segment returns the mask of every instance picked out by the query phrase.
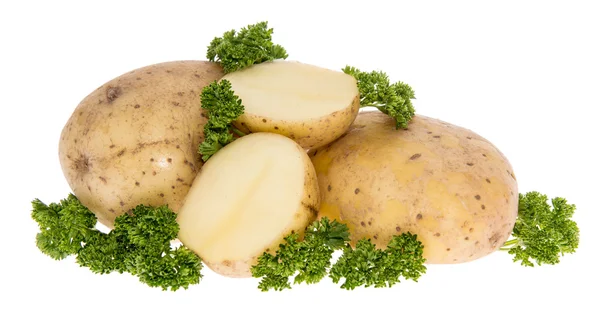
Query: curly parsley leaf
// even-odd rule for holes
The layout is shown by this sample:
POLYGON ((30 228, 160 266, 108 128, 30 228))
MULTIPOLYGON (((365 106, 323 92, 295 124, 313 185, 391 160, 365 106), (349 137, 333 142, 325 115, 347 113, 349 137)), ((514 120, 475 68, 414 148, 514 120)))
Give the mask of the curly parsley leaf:
POLYGON ((335 284, 344 279, 341 288, 351 290, 359 286, 370 287, 390 287, 400 282, 400 277, 416 281, 426 270, 422 243, 418 241, 416 235, 409 233, 403 233, 392 238, 385 250, 378 249, 369 239, 364 238, 359 240, 354 249, 348 245, 344 249, 343 254, 331 268, 329 275, 335 284))
POLYGON ((78 253, 87 239, 94 237, 99 233, 94 228, 96 224, 96 216, 85 207, 80 204, 78 200, 72 193, 67 198, 62 200, 58 203, 45 204, 36 198, 32 203, 33 210, 31 214, 32 218, 38 223, 40 230, 36 237, 36 243, 38 248, 45 254, 55 259, 60 260, 78 253))
POLYGON ((199 147, 199 152, 202 156, 202 160, 206 161, 223 147, 234 140, 233 132, 239 135, 244 135, 233 127, 232 122, 244 113, 244 107, 240 98, 233 92, 231 84, 228 80, 224 79, 219 82, 215 81, 202 89, 201 100, 202 108, 208 111, 208 121, 204 128, 204 140, 199 147))
POLYGON ((268 27, 268 22, 264 21, 256 24, 241 28, 238 32, 231 30, 224 33, 222 37, 215 37, 208 46, 206 58, 210 61, 215 61, 220 63, 225 73, 230 73, 248 67, 252 65, 277 59, 285 59, 289 56, 283 47, 272 42, 273 29, 268 27))
POLYGON ((290 278, 295 275, 294 284, 306 283, 313 284, 318 282, 327 275, 327 271, 330 266, 333 252, 343 246, 350 239, 347 226, 336 221, 331 222, 327 217, 318 221, 314 221, 304 232, 304 239, 300 241, 298 233, 292 233, 285 237, 284 241, 274 255, 265 252, 258 259, 258 263, 251 268, 252 275, 261 279, 258 286, 262 291, 275 290, 279 291, 291 288, 290 278))
POLYGON ((130 271, 127 266, 125 261, 128 257, 129 251, 125 246, 127 242, 122 238, 124 237, 111 232, 108 235, 100 233, 92 238, 88 239, 85 246, 76 255, 76 262, 82 267, 87 267, 93 272, 99 274, 108 274, 114 272, 122 273, 130 271))
POLYGON ((321 220, 315 221, 306 229, 304 240, 302 244, 305 255, 299 269, 299 273, 294 277, 294 283, 299 284, 303 282, 309 284, 313 284, 318 282, 327 275, 327 271, 331 264, 331 259, 335 250, 342 248, 349 239, 349 232, 347 226, 336 221, 330 222, 328 218, 322 218, 321 220))
POLYGON ((518 214, 512 234, 514 238, 506 242, 500 249, 505 250, 510 254, 514 255, 513 262, 521 261, 521 265, 533 267, 535 261, 536 265, 549 264, 553 265, 560 263, 560 257, 568 253, 575 253, 579 243, 579 229, 576 223, 571 219, 576 209, 575 205, 567 203, 566 199, 558 197, 551 200, 552 208, 548 201, 547 196, 535 191, 519 195, 519 201, 518 214))
POLYGON ((396 122, 396 128, 407 128, 409 122, 416 113, 411 100, 415 98, 414 90, 407 84, 400 82, 391 84, 388 75, 382 71, 363 72, 354 67, 347 66, 341 71, 354 77, 357 81, 359 91, 361 107, 371 106, 377 108, 382 112, 392 117, 396 122))
POLYGON ((384 280, 391 286, 399 281, 401 275, 404 279, 416 281, 420 278, 420 276, 426 273, 425 260, 423 256, 423 246, 421 242, 417 240, 417 235, 409 233, 404 233, 393 237, 385 251, 386 255, 384 259, 385 275, 384 280))

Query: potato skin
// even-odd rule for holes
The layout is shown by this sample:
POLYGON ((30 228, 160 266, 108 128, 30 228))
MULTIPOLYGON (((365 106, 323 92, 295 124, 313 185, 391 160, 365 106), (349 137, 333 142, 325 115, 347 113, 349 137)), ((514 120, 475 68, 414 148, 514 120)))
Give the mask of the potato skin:
POLYGON ((360 113, 347 134, 328 146, 310 152, 318 177, 322 201, 319 215, 342 221, 349 226, 353 245, 360 238, 369 238, 380 248, 385 248, 393 235, 407 232, 416 233, 424 245, 424 256, 428 263, 457 263, 466 262, 480 258, 498 249, 507 239, 511 233, 517 216, 518 198, 517 182, 511 166, 505 156, 491 143, 470 130, 428 117, 416 115, 410 123, 407 130, 396 130, 392 118, 376 111, 360 113))
POLYGON ((306 150, 318 148, 332 142, 344 134, 356 118, 360 108, 360 99, 358 94, 346 109, 338 111, 317 119, 308 120, 304 122, 298 121, 294 121, 278 120, 248 113, 243 114, 234 122, 234 126, 244 133, 259 132, 268 132, 283 135, 295 141, 306 150))
MULTIPOLYGON (((305 156, 305 173, 304 190, 301 202, 297 210, 293 220, 287 228, 280 232, 279 236, 269 245, 265 245, 265 252, 274 255, 280 244, 284 242, 284 238, 291 233, 295 232, 299 234, 300 238, 303 238, 303 233, 306 227, 316 220, 321 202, 316 172, 312 163, 305 151, 299 145, 298 149, 301 151, 301 155, 305 156)), ((248 259, 239 261, 227 260, 219 262, 211 262, 203 259, 204 264, 218 274, 229 277, 240 278, 245 278, 252 277, 251 271, 251 267, 257 264, 259 258, 264 252, 259 252, 249 257, 248 259)))
POLYGON ((139 204, 157 206, 166 204, 173 210, 177 212, 195 176, 202 165, 196 148, 203 138, 203 127, 207 120, 200 103, 200 94, 203 87, 224 75, 219 64, 202 61, 174 61, 144 67, 126 73, 104 84, 82 100, 62 130, 59 146, 59 159, 64 174, 73 192, 85 206, 95 213, 101 223, 112 229, 115 218, 139 204))

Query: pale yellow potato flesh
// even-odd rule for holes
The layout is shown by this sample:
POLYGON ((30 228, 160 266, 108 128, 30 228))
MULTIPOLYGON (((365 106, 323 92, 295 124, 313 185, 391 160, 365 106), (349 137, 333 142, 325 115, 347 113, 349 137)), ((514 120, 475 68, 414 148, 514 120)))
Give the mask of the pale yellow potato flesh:
POLYGON ((338 220, 349 225, 353 245, 360 238, 369 238, 380 248, 385 248, 393 235, 409 232, 416 234, 424 245, 424 256, 429 264, 466 262, 480 258, 497 250, 508 238, 516 221, 518 202, 517 183, 511 166, 507 159, 493 144, 470 130, 428 117, 416 115, 410 123, 407 130, 396 130, 394 122, 390 117, 379 112, 365 112, 360 114, 346 135, 328 146, 309 152, 318 176, 322 201, 319 215, 338 220))
POLYGON ((207 121, 206 114, 201 107, 200 94, 203 87, 223 76, 222 68, 216 63, 201 61, 174 61, 143 67, 124 74, 106 83, 84 98, 74 111, 62 131, 59 144, 59 160, 66 179, 75 196, 98 217, 98 221, 110 228, 114 226, 114 219, 140 204, 155 206, 168 205, 174 212, 178 211, 192 183, 203 163, 198 154, 198 145, 203 139, 203 128, 207 121))
POLYGON ((257 257, 267 251, 275 251, 286 235, 293 231, 300 232, 315 218, 320 204, 316 174, 308 156, 300 146, 290 139, 277 134, 267 133, 253 133, 238 139, 226 146, 208 160, 195 180, 176 219, 180 226, 179 239, 187 247, 196 252, 211 269, 222 275, 236 277, 251 277, 250 267, 256 263, 257 257))
POLYGON ((236 95, 240 97, 245 108, 245 113, 236 120, 235 126, 246 133, 253 132, 269 132, 276 133, 289 137, 306 149, 315 148, 328 144, 344 133, 356 117, 359 107, 359 94, 356 80, 351 76, 341 72, 293 61, 278 60, 255 65, 245 69, 225 75, 223 79, 229 80, 236 95))

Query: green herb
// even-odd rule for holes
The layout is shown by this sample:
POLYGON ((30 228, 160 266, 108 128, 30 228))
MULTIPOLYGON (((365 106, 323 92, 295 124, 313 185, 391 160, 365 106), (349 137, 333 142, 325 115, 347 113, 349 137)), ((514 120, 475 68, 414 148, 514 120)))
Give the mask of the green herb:
POLYGON ((199 152, 202 156, 202 160, 206 161, 220 149, 234 140, 233 132, 240 136, 245 134, 235 128, 231 123, 244 113, 244 107, 240 98, 234 94, 230 82, 224 79, 219 82, 215 81, 202 89, 201 100, 202 107, 208 111, 208 121, 204 128, 204 140, 199 147, 199 152))
POLYGON ((391 84, 388 75, 382 71, 363 72, 354 67, 347 66, 341 70, 345 73, 351 75, 357 80, 360 98, 361 107, 373 106, 377 108, 382 112, 392 117, 396 122, 396 128, 407 128, 409 122, 416 113, 411 100, 415 98, 413 89, 407 84, 400 82, 391 84))
POLYGON ((286 50, 282 46, 272 43, 272 37, 273 29, 268 27, 267 21, 249 25, 238 32, 231 30, 224 33, 222 37, 215 37, 208 46, 207 55, 207 60, 219 62, 223 68, 225 73, 230 73, 250 66, 256 64, 277 59, 284 59, 288 57, 286 50))
POLYGON ((314 221, 305 231, 304 239, 300 241, 298 233, 292 233, 285 237, 285 242, 279 245, 279 248, 274 255, 266 252, 258 258, 258 263, 251 268, 253 277, 261 278, 258 288, 265 292, 271 289, 279 291, 291 288, 290 277, 296 274, 294 284, 306 283, 313 284, 318 282, 327 275, 327 271, 331 264, 331 259, 334 251, 344 246, 349 239, 349 235, 347 226, 336 221, 331 222, 326 217, 318 221, 314 221))
POLYGON ((94 229, 96 222, 96 216, 83 206, 74 195, 70 194, 67 198, 57 203, 46 205, 36 198, 32 203, 32 218, 38 223, 40 230, 36 237, 36 243, 38 248, 45 254, 57 260, 61 260, 71 255, 77 254, 82 248, 84 243, 89 240, 97 237, 100 232, 94 229))
POLYGON ((392 238, 385 250, 378 249, 369 239, 362 239, 357 242, 355 249, 347 245, 342 255, 331 268, 329 275, 336 284, 343 278, 344 282, 340 288, 351 290, 359 286, 370 287, 390 287, 400 282, 400 277, 416 281, 420 276, 426 272, 425 261, 423 257, 423 245, 417 240, 417 236, 410 233, 403 233, 392 238))
POLYGON ((560 257, 567 253, 574 253, 579 246, 579 229, 576 223, 571 219, 576 209, 575 205, 568 204, 566 199, 558 197, 551 200, 552 208, 548 202, 548 197, 538 192, 529 192, 524 195, 519 194, 519 203, 518 216, 512 234, 514 238, 506 242, 501 249, 513 255, 515 262, 520 261, 523 266, 533 267, 535 261, 538 265, 547 264, 556 264, 560 262, 560 257))
POLYGON ((115 272, 128 272, 138 277, 140 281, 150 286, 174 291, 180 288, 187 289, 189 285, 198 284, 202 276, 200 272, 202 266, 200 258, 190 250, 184 247, 172 248, 170 242, 176 238, 179 230, 176 220, 176 214, 164 206, 156 208, 140 205, 133 209, 131 213, 116 217, 114 229, 107 234, 103 233, 95 228, 96 216, 78 201, 71 193, 65 200, 47 205, 37 199, 32 202, 33 208, 32 217, 38 224, 41 230, 36 239, 38 248, 45 254, 59 261, 71 255, 76 255, 76 260, 82 267, 88 267, 93 273, 104 274, 115 272))

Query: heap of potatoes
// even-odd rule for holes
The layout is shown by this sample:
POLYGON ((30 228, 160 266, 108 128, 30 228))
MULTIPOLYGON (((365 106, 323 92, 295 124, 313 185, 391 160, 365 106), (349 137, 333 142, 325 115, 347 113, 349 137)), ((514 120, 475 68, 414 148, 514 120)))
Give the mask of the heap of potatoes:
POLYGON ((96 214, 100 222, 110 228, 117 216, 127 213, 138 204, 154 206, 167 205, 178 214, 180 241, 199 255, 212 270, 227 276, 250 276, 250 268, 263 252, 274 252, 285 236, 293 231, 299 232, 318 217, 328 217, 348 225, 353 243, 364 236, 383 249, 394 235, 405 232, 415 233, 424 246, 424 255, 428 263, 461 263, 480 258, 498 249, 509 237, 517 216, 518 190, 514 173, 506 157, 490 142, 470 130, 417 114, 405 129, 397 129, 393 119, 378 111, 359 112, 359 94, 355 79, 347 74, 297 62, 279 61, 264 63, 225 75, 217 63, 201 61, 175 61, 144 67, 114 78, 84 98, 65 125, 60 138, 59 153, 62 169, 73 192, 83 204, 96 214), (245 106, 245 113, 233 124, 246 135, 225 146, 204 164, 198 151, 208 115, 201 107, 200 94, 205 86, 222 79, 229 80, 245 106))

